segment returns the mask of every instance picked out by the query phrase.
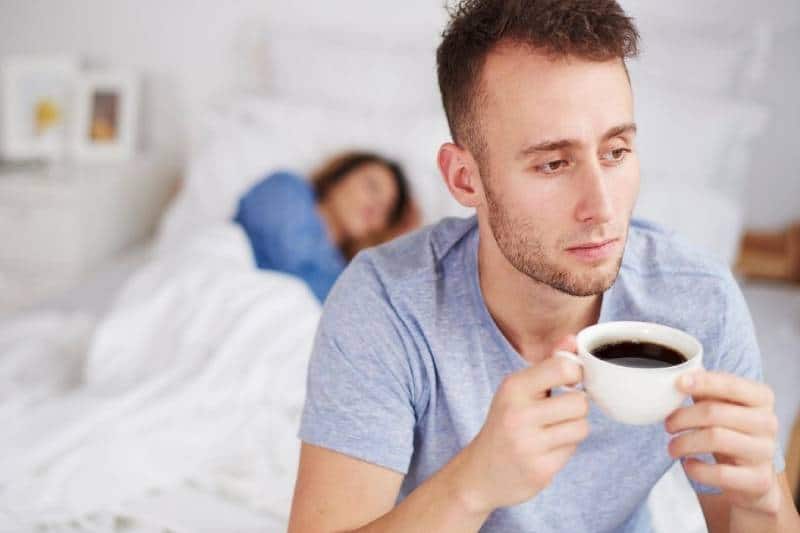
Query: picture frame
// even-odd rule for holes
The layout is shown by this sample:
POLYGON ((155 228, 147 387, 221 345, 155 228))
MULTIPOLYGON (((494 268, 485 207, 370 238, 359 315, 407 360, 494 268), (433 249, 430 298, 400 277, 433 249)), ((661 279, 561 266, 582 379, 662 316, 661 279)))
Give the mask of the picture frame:
POLYGON ((139 81, 136 75, 130 71, 116 70, 103 72, 91 72, 81 75, 77 80, 74 93, 74 119, 71 131, 71 154, 76 160, 87 161, 100 161, 123 160, 131 158, 136 150, 138 108, 139 104, 139 81))
POLYGON ((76 79, 79 74, 79 61, 76 57, 54 55, 50 56, 12 56, 5 58, 0 63, 0 158, 10 160, 59 159, 65 155, 76 79))

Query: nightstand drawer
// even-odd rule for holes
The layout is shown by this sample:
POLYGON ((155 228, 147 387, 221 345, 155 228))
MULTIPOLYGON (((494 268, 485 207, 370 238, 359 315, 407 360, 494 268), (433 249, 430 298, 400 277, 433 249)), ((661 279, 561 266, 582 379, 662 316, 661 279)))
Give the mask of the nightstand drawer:
POLYGON ((75 210, 47 206, 41 207, 0 205, 0 264, 12 264, 24 268, 47 264, 59 264, 79 266, 83 241, 80 229, 81 225, 81 215, 75 210))
POLYGON ((177 169, 171 157, 142 156, 133 160, 111 164, 85 165, 67 162, 36 171, 0 174, 0 311, 18 309, 64 290, 127 247, 151 235, 173 188, 177 169))
POLYGON ((76 283, 79 279, 77 275, 65 275, 62 268, 51 266, 48 270, 34 271, 28 270, 24 271, 12 269, 0 266, 0 313, 0 319, 7 315, 11 314, 17 309, 36 304, 44 300, 50 296, 66 289, 76 283))

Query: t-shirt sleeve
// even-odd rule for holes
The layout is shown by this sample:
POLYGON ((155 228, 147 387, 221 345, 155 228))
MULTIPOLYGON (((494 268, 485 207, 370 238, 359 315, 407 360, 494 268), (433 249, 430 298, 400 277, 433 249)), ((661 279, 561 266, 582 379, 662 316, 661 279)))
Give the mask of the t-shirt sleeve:
POLYGON ((410 361, 416 352, 408 332, 369 262, 362 254, 353 261, 335 285, 325 304, 308 369, 306 398, 299 431, 299 438, 306 443, 322 447, 405 474, 408 469, 412 454, 416 419, 413 398, 414 387, 410 361))
MULTIPOLYGON (((720 300, 725 303, 721 312, 716 346, 705 346, 706 350, 716 349, 715 357, 707 357, 704 363, 708 370, 731 373, 744 378, 756 381, 763 381, 761 357, 753 323, 746 302, 736 280, 728 272, 721 285, 722 293, 720 300)), ((775 471, 782 472, 785 468, 782 450, 778 442, 773 460, 775 471)), ((717 489, 689 479, 693 487, 699 493, 719 493, 717 489)), ((713 460, 713 458, 704 458, 704 460, 713 460)))

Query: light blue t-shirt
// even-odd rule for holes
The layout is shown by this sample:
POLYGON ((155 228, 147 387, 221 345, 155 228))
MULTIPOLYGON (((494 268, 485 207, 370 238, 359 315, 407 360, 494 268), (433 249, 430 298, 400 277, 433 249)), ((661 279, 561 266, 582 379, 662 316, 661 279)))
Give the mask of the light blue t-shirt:
MULTIPOLYGON (((309 367, 307 395, 299 436, 306 443, 321 446, 405 474, 400 500, 440 469, 476 436, 483 424, 496 389, 506 375, 529 366, 505 338, 489 314, 481 294, 477 266, 478 232, 475 218, 451 219, 358 255, 336 283, 325 305, 309 367)), ((728 270, 652 224, 634 220, 631 224, 619 277, 603 297, 599 321, 640 320, 671 325, 694 335, 703 343, 705 367, 761 380, 760 356, 748 310, 736 283, 728 270)), ((670 438, 662 423, 635 427, 613 422, 592 405, 589 413, 590 434, 549 486, 528 502, 494 511, 481 532, 643 532, 652 530, 645 502, 652 487, 673 463, 666 449, 670 438)), ((778 451, 775 461, 778 472, 784 468, 778 451)), ((697 491, 712 490, 694 483, 697 491)))

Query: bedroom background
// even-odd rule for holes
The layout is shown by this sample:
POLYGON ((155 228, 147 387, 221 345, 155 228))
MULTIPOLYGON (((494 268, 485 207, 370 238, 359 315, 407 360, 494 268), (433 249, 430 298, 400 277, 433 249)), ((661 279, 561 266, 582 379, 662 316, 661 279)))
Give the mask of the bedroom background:
MULTIPOLYGON (((90 340, 129 277, 157 256, 178 248, 194 231, 229 219, 239 194, 266 171, 281 167, 305 171, 341 147, 362 146, 382 150, 405 163, 426 222, 464 213, 449 197, 435 169, 435 151, 448 137, 435 81, 434 52, 446 15, 438 0, 379 1, 357 0, 291 2, 243 0, 222 3, 209 0, 72 0, 0 0, 0 57, 59 54, 77 57, 91 71, 122 68, 136 73, 139 81, 138 131, 133 156, 112 163, 62 162, 32 171, 4 170, 0 179, 0 366, 36 358, 45 372, 58 353, 75 363, 95 340, 90 340)), ((638 22, 643 41, 642 57, 630 65, 636 100, 643 181, 638 213, 670 227, 734 267, 745 230, 781 231, 800 218, 800 74, 800 4, 793 0, 776 0, 758 5, 717 0, 664 2, 627 0, 621 3, 638 22)), ((766 379, 776 389, 782 446, 789 450, 791 429, 800 405, 800 285, 789 283, 740 279, 752 312, 763 354, 766 379)), ((243 496, 247 488, 216 489, 166 492, 148 500, 121 493, 114 502, 119 515, 180 530, 198 531, 198 517, 183 511, 200 497, 208 509, 219 509, 218 531, 257 523, 261 515, 247 514, 252 507, 268 514, 280 530, 285 482, 270 503, 240 507, 212 495, 243 496)), ((700 531, 697 510, 679 518, 655 509, 662 530, 700 531)), ((275 480, 291 479, 291 451, 280 456, 285 471, 272 470, 275 480)), ((89 491, 70 508, 86 510, 98 495, 89 491)), ((663 506, 685 504, 686 493, 671 491, 663 506)), ((16 379, 6 390, 24 390, 28 381, 16 379)), ((103 333, 124 332, 124 323, 118 323, 103 333)), ((292 446, 292 430, 284 427, 286 446, 292 446)), ((0 468, 0 486, 12 474, 0 468)))

